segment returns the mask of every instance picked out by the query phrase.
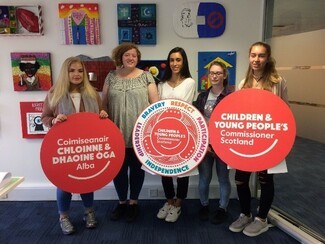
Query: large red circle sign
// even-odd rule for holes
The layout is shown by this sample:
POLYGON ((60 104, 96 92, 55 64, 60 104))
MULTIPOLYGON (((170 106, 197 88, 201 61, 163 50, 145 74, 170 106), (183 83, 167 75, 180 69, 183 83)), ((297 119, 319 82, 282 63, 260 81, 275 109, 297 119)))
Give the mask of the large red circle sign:
POLYGON ((56 186, 65 191, 75 193, 85 193, 92 192, 101 188, 113 180, 121 168, 125 154, 125 145, 123 137, 118 127, 111 121, 107 119, 100 119, 98 114, 94 113, 83 112, 69 115, 67 121, 57 124, 51 128, 43 140, 40 153, 40 157, 43 170, 48 179, 56 186))
POLYGON ((165 99, 152 104, 143 111, 138 118, 134 127, 133 134, 133 146, 136 154, 142 164, 150 171, 157 174, 165 176, 179 176, 190 172, 201 162, 208 148, 208 128, 204 118, 200 112, 192 105, 186 102, 176 99, 165 99))
POLYGON ((210 119, 209 126, 210 142, 213 148, 220 158, 233 168, 251 172, 261 171, 272 167, 283 161, 292 148, 295 139, 296 129, 295 121, 292 113, 289 107, 282 99, 270 92, 258 89, 244 89, 233 93, 224 98, 216 107, 213 112, 210 119))

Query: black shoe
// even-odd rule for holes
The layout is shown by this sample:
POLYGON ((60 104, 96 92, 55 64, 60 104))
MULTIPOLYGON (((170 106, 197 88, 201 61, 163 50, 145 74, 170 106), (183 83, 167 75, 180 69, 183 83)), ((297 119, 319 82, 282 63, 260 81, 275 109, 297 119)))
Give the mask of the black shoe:
POLYGON ((131 222, 135 221, 136 217, 137 219, 138 211, 138 205, 136 204, 131 204, 133 205, 128 205, 127 211, 127 215, 126 220, 127 222, 131 222))
POLYGON ((209 207, 208 205, 206 206, 202 206, 199 212, 199 219, 203 221, 205 221, 209 219, 209 207))
POLYGON ((110 219, 114 221, 118 220, 126 213, 127 209, 127 204, 118 204, 111 214, 110 217, 110 219))
POLYGON ((226 221, 228 216, 228 214, 225 209, 220 208, 219 207, 213 216, 212 215, 211 222, 214 224, 219 224, 226 221))

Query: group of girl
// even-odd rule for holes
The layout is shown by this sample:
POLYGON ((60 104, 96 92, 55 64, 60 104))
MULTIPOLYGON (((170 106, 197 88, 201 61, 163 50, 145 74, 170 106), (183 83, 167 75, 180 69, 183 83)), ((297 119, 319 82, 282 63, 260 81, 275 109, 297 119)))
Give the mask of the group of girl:
MULTIPOLYGON (((132 147, 132 136, 133 126, 139 114, 150 104, 162 99, 173 98, 183 100, 194 105, 203 115, 208 123, 213 110, 223 98, 231 92, 227 89, 228 81, 228 71, 223 62, 213 61, 208 68, 208 75, 211 85, 207 91, 201 92, 196 99, 196 83, 191 76, 186 52, 180 47, 173 48, 168 55, 164 74, 160 82, 156 83, 153 77, 149 72, 139 69, 137 65, 141 59, 141 54, 137 46, 131 43, 122 43, 113 50, 112 57, 116 66, 116 70, 110 72, 105 79, 101 99, 89 81, 84 64, 78 57, 70 57, 64 61, 57 81, 46 96, 42 116, 42 122, 48 127, 66 121, 69 114, 81 112, 93 112, 98 113, 101 119, 110 118, 120 129, 124 137, 126 148, 125 158, 121 169, 113 181, 119 201, 115 208, 110 215, 112 221, 120 220, 124 215, 129 223, 135 221, 139 213, 138 198, 144 182, 145 174, 137 157, 132 147)), ((203 160, 198 166, 199 178, 199 192, 201 207, 199 214, 200 219, 205 220, 211 218, 211 223, 218 224, 226 221, 228 217, 227 210, 231 190, 228 167, 209 146, 208 151, 203 160), (220 193, 219 205, 216 211, 211 212, 209 205, 209 186, 211 181, 214 162, 219 183, 220 193)), ((256 218, 252 218, 250 203, 251 198, 249 184, 250 172, 236 170, 235 178, 241 211, 238 219, 230 225, 229 229, 234 232, 242 232, 249 236, 256 236, 268 230, 267 215, 273 201, 274 191, 273 175, 266 171, 258 172, 258 177, 261 188, 260 206, 256 218)), ((246 77, 239 84, 238 89, 255 88, 267 90, 278 95, 287 102, 287 93, 285 80, 278 75, 275 69, 275 62, 271 55, 271 48, 267 43, 257 42, 250 47, 249 54, 249 65, 246 77)), ((176 178, 176 188, 172 177, 161 177, 162 184, 166 198, 164 205, 158 210, 157 218, 170 222, 176 222, 181 214, 182 201, 187 197, 190 176, 186 175, 176 178)), ((64 234, 71 234, 75 232, 75 228, 69 218, 69 211, 72 194, 57 188, 57 202, 59 214, 59 223, 64 234)), ((96 228, 97 222, 93 207, 94 192, 80 195, 85 208, 84 217, 86 228, 96 228)))

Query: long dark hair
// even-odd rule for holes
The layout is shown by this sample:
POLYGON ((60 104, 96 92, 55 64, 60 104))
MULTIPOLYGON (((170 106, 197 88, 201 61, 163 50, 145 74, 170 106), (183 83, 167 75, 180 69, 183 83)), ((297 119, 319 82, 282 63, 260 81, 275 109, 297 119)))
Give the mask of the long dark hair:
POLYGON ((175 47, 169 52, 166 63, 166 68, 163 76, 161 80, 164 82, 170 79, 172 75, 172 72, 170 66, 170 57, 172 53, 180 53, 183 59, 183 66, 180 72, 181 79, 182 78, 187 78, 192 77, 190 73, 188 59, 186 53, 184 49, 180 47, 175 47))

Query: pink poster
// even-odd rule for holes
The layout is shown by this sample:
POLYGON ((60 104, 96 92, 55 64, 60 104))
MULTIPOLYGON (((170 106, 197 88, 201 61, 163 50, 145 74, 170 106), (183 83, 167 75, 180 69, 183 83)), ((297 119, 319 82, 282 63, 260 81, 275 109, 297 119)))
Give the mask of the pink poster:
POLYGON ((61 3, 57 6, 59 7, 60 29, 62 41, 62 44, 73 45, 95 45, 100 44, 100 40, 99 9, 98 4, 83 4, 61 3))

